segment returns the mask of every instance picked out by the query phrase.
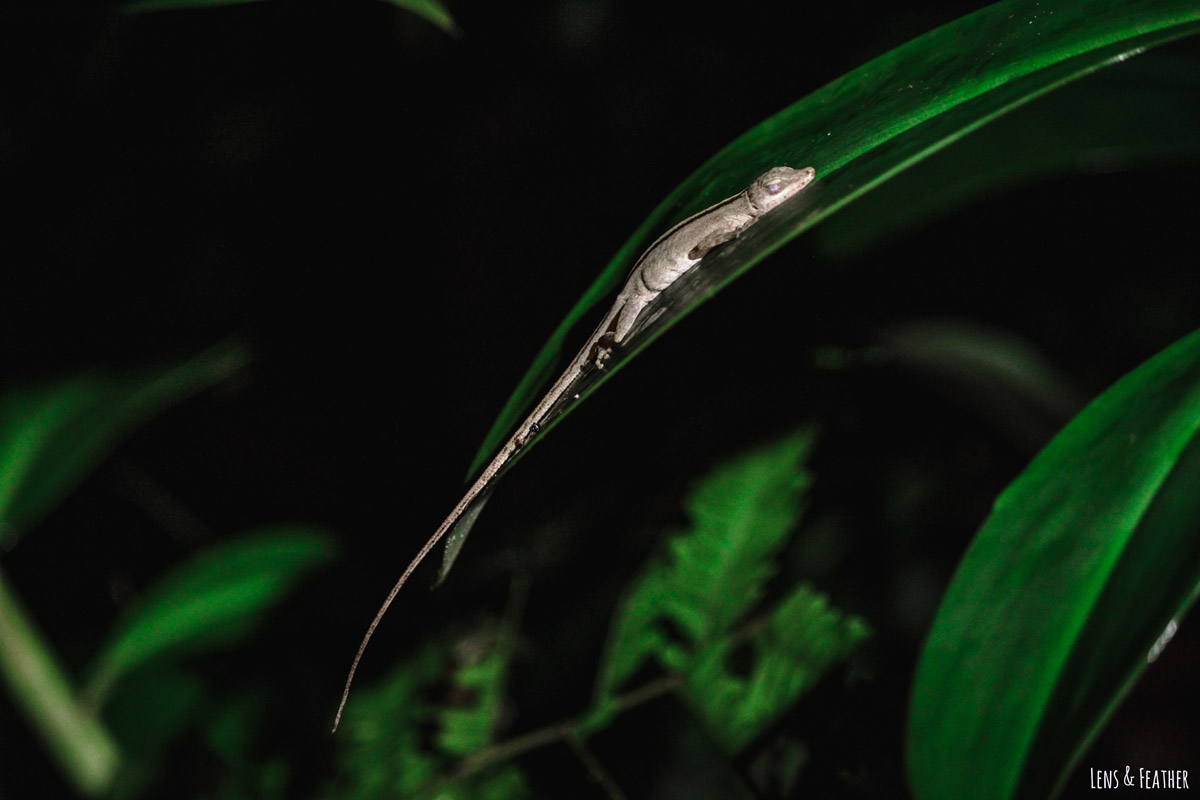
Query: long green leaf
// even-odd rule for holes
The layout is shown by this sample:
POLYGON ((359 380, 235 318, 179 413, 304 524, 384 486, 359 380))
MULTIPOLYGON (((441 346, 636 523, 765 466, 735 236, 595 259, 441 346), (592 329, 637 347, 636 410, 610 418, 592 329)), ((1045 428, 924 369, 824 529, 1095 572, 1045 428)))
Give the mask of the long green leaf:
POLYGON ((1200 330, 1131 372, 1087 407, 1038 456, 1001 497, 967 553, 944 598, 922 656, 914 686, 908 734, 908 768, 914 794, 923 800, 969 796, 979 798, 1045 797, 1053 790, 1142 670, 1160 633, 1192 603, 1200 574, 1200 386, 1200 330))
POLYGON ((13 389, 0 396, 0 550, 10 547, 19 536, 33 526, 97 466, 124 437, 156 415, 196 393, 231 377, 248 363, 250 353, 242 344, 233 341, 218 345, 178 365, 136 375, 123 376, 91 372, 45 385, 13 389))
MULTIPOLYGON (((537 398, 579 338, 579 325, 587 313, 615 291, 636 258, 655 237, 674 222, 744 188, 756 176, 772 165, 815 166, 819 178, 788 209, 766 219, 733 244, 713 255, 695 274, 667 290, 661 298, 665 313, 613 357, 607 368, 579 392, 582 400, 619 370, 622 365, 677 321, 786 242, 895 175, 997 117, 1049 91, 1107 65, 1119 63, 1149 47, 1200 31, 1200 5, 1192 0, 1004 0, 924 35, 829 83, 746 133, 714 156, 670 194, 630 237, 551 335, 501 411, 473 461, 468 474, 478 473, 537 398)), ((449 545, 458 548, 470 526, 461 525, 449 545)), ((542 429, 539 439, 570 411, 570 407, 542 429)), ((1105 107, 1105 115, 1120 111, 1105 107)))
POLYGON ((133 609, 114 628, 91 673, 86 693, 95 702, 101 701, 115 681, 128 672, 151 659, 170 653, 192 652, 232 644, 250 632, 264 612, 312 570, 331 561, 336 552, 333 540, 322 531, 275 527, 219 544, 162 576, 133 609))

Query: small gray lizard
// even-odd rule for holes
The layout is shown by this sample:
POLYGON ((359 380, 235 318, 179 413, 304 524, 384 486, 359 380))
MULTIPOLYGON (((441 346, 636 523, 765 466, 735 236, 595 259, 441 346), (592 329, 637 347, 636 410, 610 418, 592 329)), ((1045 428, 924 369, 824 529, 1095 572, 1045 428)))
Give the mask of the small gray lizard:
POLYGON ((620 345, 634 327, 642 312, 660 293, 700 262, 711 250, 735 238, 762 217, 804 189, 816 176, 813 167, 798 169, 782 166, 770 169, 741 192, 687 218, 659 237, 638 259, 615 302, 575 358, 487 466, 452 511, 408 565, 371 622, 352 663, 333 727, 337 729, 357 666, 374 631, 406 580, 436 545, 483 495, 504 465, 546 425, 551 411, 581 377, 593 369, 603 369, 615 345, 620 345))

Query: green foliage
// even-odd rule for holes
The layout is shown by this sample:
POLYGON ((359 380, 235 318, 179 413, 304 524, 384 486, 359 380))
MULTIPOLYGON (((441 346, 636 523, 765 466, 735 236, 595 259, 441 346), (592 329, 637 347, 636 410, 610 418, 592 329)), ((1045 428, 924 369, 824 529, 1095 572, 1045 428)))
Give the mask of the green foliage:
POLYGON ((705 719, 712 734, 729 752, 737 752, 753 740, 768 724, 817 683, 832 667, 844 661, 871 632, 861 618, 846 615, 830 606, 827 598, 803 583, 770 613, 765 624, 749 637, 753 655, 748 676, 737 675, 730 669, 731 657, 737 645, 732 637, 718 641, 701 653, 691 669, 687 671, 684 693, 692 707, 705 719))
POLYGON ((1200 491, 1200 330, 1129 373, 1085 409, 1039 455, 999 499, 965 557, 943 601, 920 662, 914 688, 908 736, 908 769, 916 797, 1043 797, 1050 794, 1148 662, 1148 654, 1165 627, 1192 604, 1200 577, 1200 491))
POLYGON ((237 341, 226 341, 179 364, 137 374, 119 375, 91 372, 43 384, 8 389, 0 399, 0 550, 10 548, 20 535, 37 523, 88 475, 125 436, 175 404, 238 373, 248 362, 250 352, 237 341))
MULTIPOLYGON (((263 0, 130 0, 120 7, 121 11, 128 13, 142 13, 178 10, 193 10, 234 5, 240 5, 263 0)), ((385 0, 390 3, 423 18, 448 34, 456 36, 462 33, 444 5, 436 0, 385 0)))
POLYGON ((483 655, 471 655, 454 672, 453 685, 472 701, 462 706, 442 709, 439 717, 441 725, 438 736, 438 747, 450 755, 467 756, 482 749, 493 741, 502 706, 504 682, 510 655, 506 648, 491 646, 483 655))
POLYGON ((247 636, 259 622, 264 611, 277 604, 287 592, 317 567, 328 565, 337 552, 334 542, 326 533, 315 530, 280 527, 258 531, 219 544, 161 576, 142 598, 114 627, 89 676, 86 694, 98 704, 118 678, 153 658, 230 646, 247 636))
MULTIPOLYGON (((111 791, 114 797, 134 797, 154 774, 169 743, 186 729, 205 696, 203 682, 182 670, 139 671, 140 680, 108 707, 109 719, 101 719, 98 707, 120 677, 154 660, 226 646, 250 634, 268 608, 277 604, 301 578, 333 557, 335 545, 327 535, 311 529, 275 528, 223 543, 165 575, 111 632, 108 645, 98 657, 86 691, 81 693, 0 575, 0 675, 79 793, 91 796, 111 791)), ((116 375, 92 372, 42 385, 19 387, 0 397, 0 545, 6 545, 33 526, 94 469, 125 436, 171 406, 236 374, 248 361, 248 350, 231 340, 178 364, 137 374, 116 375)))
POLYGON ((108 790, 121 763, 120 747, 112 735, 91 712, 76 701, 74 688, 65 669, 0 571, 0 677, 14 702, 24 714, 69 783, 82 795, 95 796, 108 790))
POLYGON ((492 798, 499 800, 528 796, 524 780, 516 766, 504 764, 468 774, 456 780, 447 780, 448 772, 462 759, 478 753, 493 742, 504 695, 504 683, 511 654, 508 636, 476 633, 456 643, 449 637, 424 646, 378 686, 364 688, 347 707, 338 734, 339 780, 326 788, 326 798, 354 797, 363 800, 425 796, 453 799, 492 798), (424 734, 432 725, 435 733, 430 747, 424 734), (451 686, 444 687, 447 675, 451 686))
POLYGON ((826 598, 801 585, 756 624, 746 618, 760 604, 776 568, 775 559, 799 523, 802 497, 812 477, 799 466, 812 447, 812 432, 802 431, 722 466, 695 488, 685 504, 693 529, 670 540, 670 561, 653 564, 632 588, 617 615, 598 686, 598 707, 590 722, 597 727, 611 715, 616 691, 651 657, 665 669, 683 676, 682 692, 716 737, 731 752, 741 749, 833 666, 843 660, 869 634, 865 623, 829 608, 826 598), (753 652, 747 675, 735 674, 730 665, 734 650, 746 646, 753 652), (668 627, 680 632, 678 641, 667 633, 668 627))

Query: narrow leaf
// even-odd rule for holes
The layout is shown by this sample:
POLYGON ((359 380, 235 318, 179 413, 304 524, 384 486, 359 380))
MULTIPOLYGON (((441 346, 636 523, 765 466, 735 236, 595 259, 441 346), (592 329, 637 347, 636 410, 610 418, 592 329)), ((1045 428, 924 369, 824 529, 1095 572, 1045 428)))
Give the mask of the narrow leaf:
MULTIPOLYGON (((659 298, 662 315, 615 351, 608 367, 578 393, 581 401, 673 324, 789 240, 896 175, 990 121, 1054 89, 1102 67, 1121 62, 1149 47, 1200 31, 1200 5, 1191 0, 1003 0, 924 35, 831 82, 742 135, 708 161, 674 190, 629 238, 549 338, 502 409, 469 468, 473 476, 489 461, 584 335, 581 324, 592 309, 614 293, 641 252, 669 225, 738 191, 772 165, 815 166, 818 178, 787 210, 749 229, 748 235, 716 253, 659 298)), ((574 408, 571 404, 539 432, 533 444, 574 408)), ((528 445, 505 466, 509 469, 529 449, 528 445)), ((458 547, 468 532, 464 525, 457 537, 458 547)), ((1122 110, 1104 106, 1105 116, 1122 110)))
POLYGON ((92 668, 87 695, 100 702, 114 682, 127 672, 155 657, 227 646, 247 635, 261 618, 262 613, 276 603, 312 570, 330 562, 336 553, 332 539, 321 531, 279 527, 256 532, 211 548, 160 578, 141 600, 115 627, 92 668))
POLYGON ((17 537, 34 525, 97 466, 124 437, 156 415, 200 391, 226 380, 244 367, 250 357, 247 348, 233 341, 218 345, 178 365, 141 374, 121 376, 91 372, 44 385, 12 389, 0 398, 0 550, 12 545, 17 537))
POLYGON ((423 18, 451 36, 460 36, 462 32, 444 5, 436 0, 386 0, 392 4, 411 12, 423 18))

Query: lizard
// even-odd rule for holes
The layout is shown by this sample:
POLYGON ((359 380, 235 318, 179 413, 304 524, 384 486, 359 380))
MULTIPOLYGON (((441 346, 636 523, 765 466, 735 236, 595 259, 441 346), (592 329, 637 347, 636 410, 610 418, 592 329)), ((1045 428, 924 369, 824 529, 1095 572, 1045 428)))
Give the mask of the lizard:
POLYGON ((485 493, 505 464, 534 438, 547 422, 552 410, 582 376, 594 369, 604 369, 614 347, 624 342, 645 309, 664 290, 698 264, 711 250, 736 238, 757 220, 800 192, 816 177, 814 167, 798 169, 780 165, 765 172, 744 190, 693 215, 675 225, 655 240, 636 262, 615 301, 577 355, 475 480, 458 504, 417 553, 392 588, 367 629, 350 668, 332 729, 337 730, 357 667, 371 637, 403 585, 428 554, 485 493))

